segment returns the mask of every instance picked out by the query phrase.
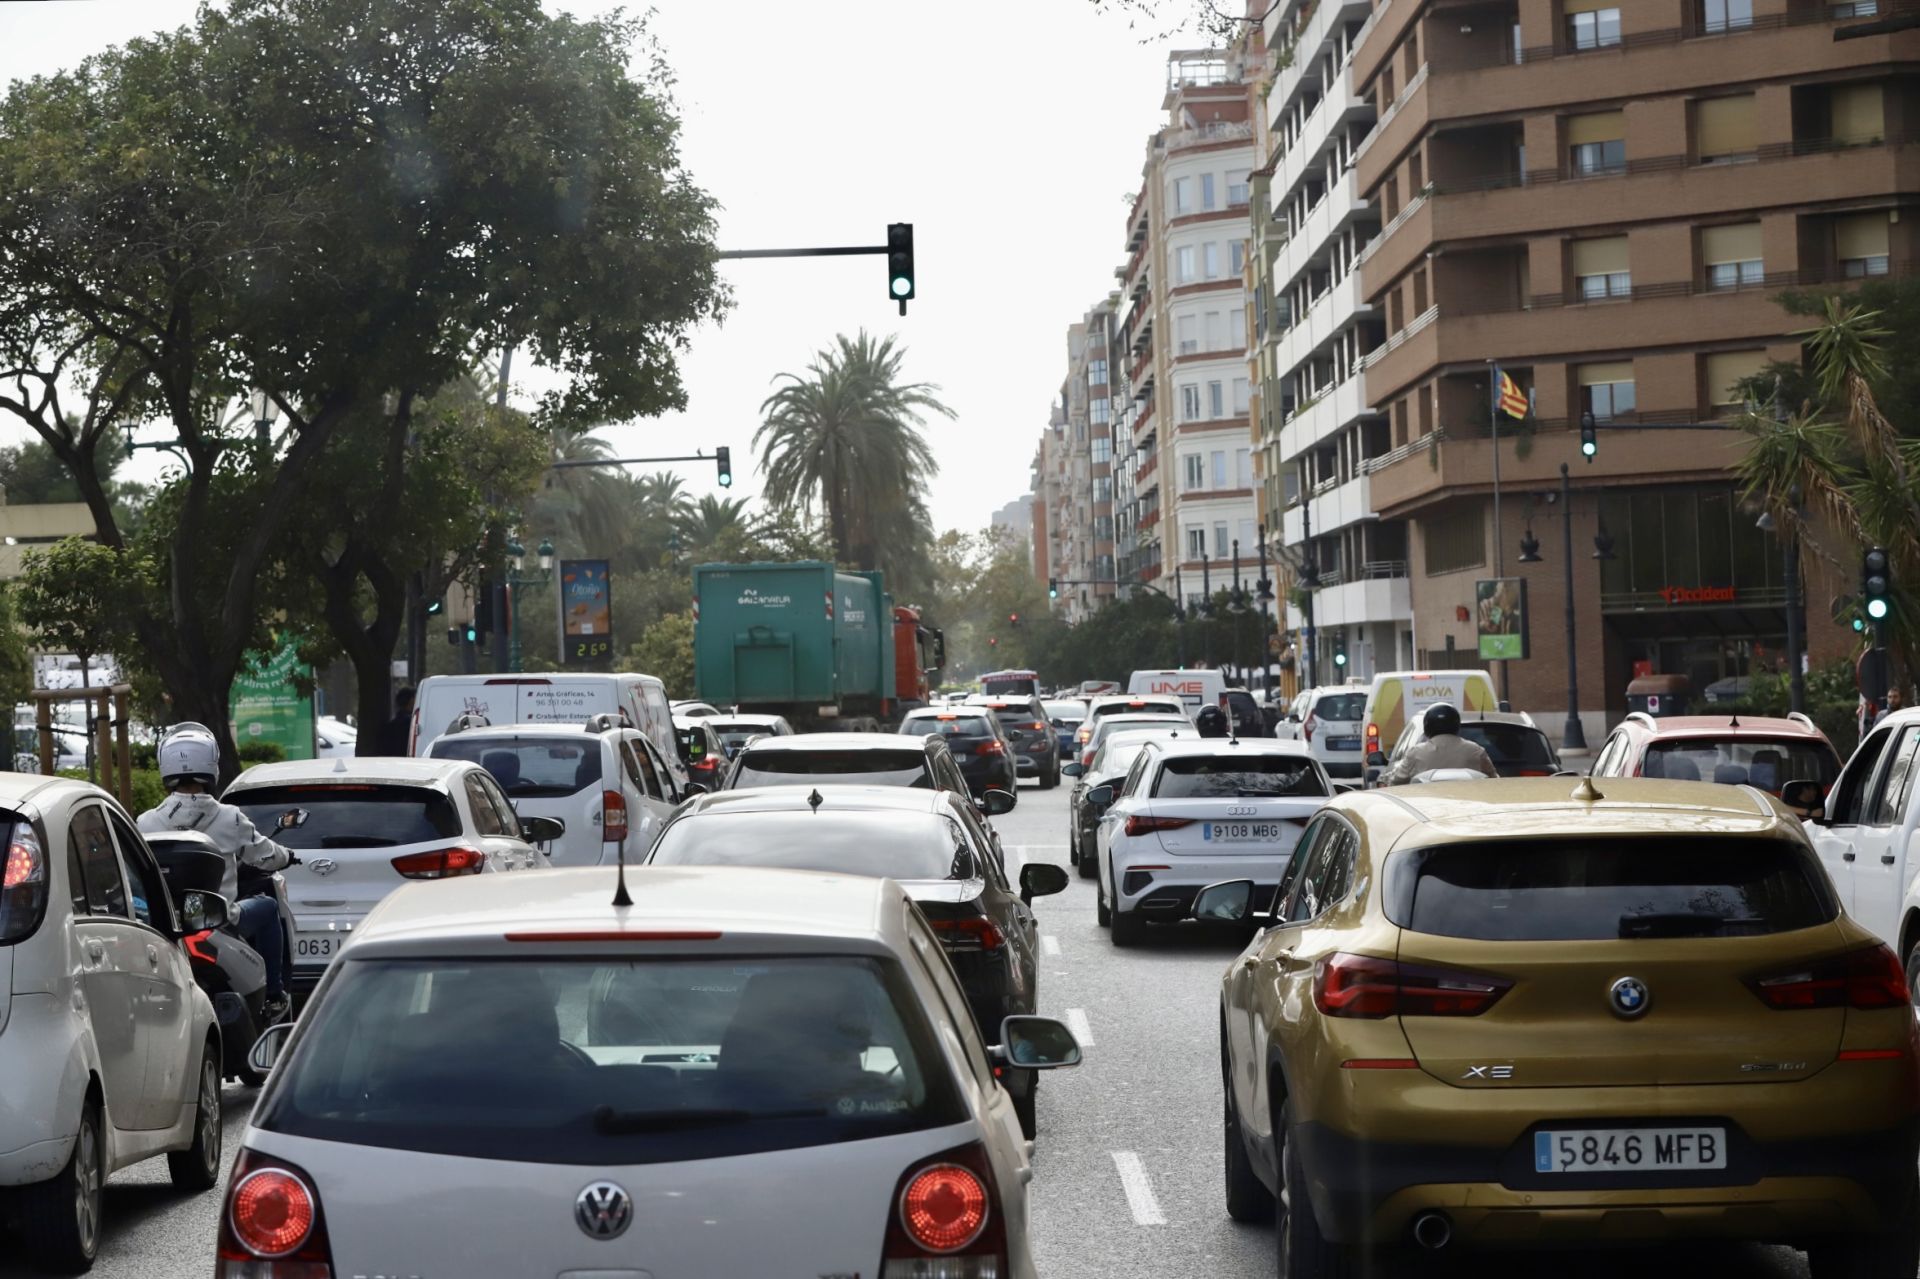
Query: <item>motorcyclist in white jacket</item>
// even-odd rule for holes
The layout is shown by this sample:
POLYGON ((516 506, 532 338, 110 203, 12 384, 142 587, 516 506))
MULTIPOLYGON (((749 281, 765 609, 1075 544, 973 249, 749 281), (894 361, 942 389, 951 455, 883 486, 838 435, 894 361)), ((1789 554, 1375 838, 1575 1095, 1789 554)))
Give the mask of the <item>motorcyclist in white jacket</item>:
POLYGON ((1385 786, 1407 784, 1423 773, 1435 770, 1466 770, 1496 778, 1498 771, 1483 747, 1459 735, 1461 720, 1458 709, 1447 703, 1438 703, 1428 708, 1423 717, 1424 740, 1414 746, 1386 772, 1380 783, 1385 786))
POLYGON ((219 752, 216 737, 203 725, 187 722, 168 732, 158 748, 159 770, 169 798, 138 817, 142 832, 194 831, 208 836, 226 859, 221 893, 235 903, 235 925, 242 938, 261 955, 266 968, 268 1014, 271 1019, 286 1012, 283 929, 276 899, 269 896, 238 897, 238 869, 241 864, 266 872, 275 872, 298 860, 296 854, 259 832, 245 813, 210 793, 217 780, 219 752))

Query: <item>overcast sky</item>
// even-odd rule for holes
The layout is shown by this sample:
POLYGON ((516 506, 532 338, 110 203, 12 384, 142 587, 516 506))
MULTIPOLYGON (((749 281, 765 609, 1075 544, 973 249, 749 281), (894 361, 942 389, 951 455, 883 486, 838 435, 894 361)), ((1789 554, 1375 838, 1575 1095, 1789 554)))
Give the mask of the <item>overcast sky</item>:
MULTIPOLYGON (((938 384, 958 419, 930 427, 942 472, 931 499, 937 525, 973 529, 1029 486, 1029 463, 1065 371, 1065 327, 1114 286, 1129 196, 1140 180, 1144 141, 1159 119, 1166 44, 1143 44, 1122 15, 1096 11, 1090 0, 730 0, 661 0, 652 24, 677 75, 688 168, 720 200, 723 249, 881 243, 890 220, 915 224, 918 296, 903 319, 888 300, 882 258, 747 261, 722 264, 738 303, 725 325, 700 332, 684 368, 691 402, 685 415, 606 428, 602 433, 622 457, 677 453, 726 444, 734 451, 737 493, 758 490, 750 445, 761 402, 778 372, 799 370, 839 332, 898 333, 908 348, 907 376, 938 384)), ((190 21, 197 0, 52 0, 0 4, 0 81, 61 69, 126 38, 190 21)), ((591 15, 615 8, 611 0, 547 0, 549 6, 591 15)), ((680 466, 694 494, 715 490, 711 466, 680 466)))

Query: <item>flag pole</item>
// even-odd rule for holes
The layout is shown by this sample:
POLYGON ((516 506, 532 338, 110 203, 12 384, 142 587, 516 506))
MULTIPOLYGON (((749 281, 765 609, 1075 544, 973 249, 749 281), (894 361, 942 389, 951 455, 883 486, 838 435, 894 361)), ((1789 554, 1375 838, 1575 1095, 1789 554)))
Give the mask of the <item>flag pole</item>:
MULTIPOLYGON (((1497 360, 1489 359, 1489 421, 1492 449, 1494 571, 1496 579, 1504 576, 1504 537, 1501 521, 1501 456, 1499 432, 1501 409, 1500 369, 1497 360)), ((1510 702, 1508 661, 1503 657, 1499 663, 1500 699, 1503 707, 1510 702)))

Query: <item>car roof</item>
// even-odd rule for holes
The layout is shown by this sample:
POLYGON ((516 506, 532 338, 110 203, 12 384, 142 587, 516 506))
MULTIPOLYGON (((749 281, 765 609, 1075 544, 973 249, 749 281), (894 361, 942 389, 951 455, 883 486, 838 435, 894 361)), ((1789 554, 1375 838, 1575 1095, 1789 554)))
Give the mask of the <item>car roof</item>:
POLYGON ((946 809, 947 792, 904 786, 840 785, 824 782, 818 785, 798 784, 730 789, 698 796, 682 811, 681 818, 716 812, 735 813, 814 812, 810 799, 817 793, 821 798, 820 811, 880 811, 936 813, 946 809))
POLYGON ((1182 699, 1176 694, 1163 693, 1141 694, 1106 694, 1094 697, 1089 703, 1089 709, 1100 706, 1138 702, 1157 702, 1184 705, 1182 699))
POLYGON ((1826 736, 1815 726, 1789 718, 1734 715, 1730 714, 1639 718, 1629 717, 1628 722, 1655 739, 1690 737, 1727 739, 1796 737, 1826 742, 1826 736))
POLYGON ((1502 779, 1395 787, 1348 794, 1331 801, 1330 810, 1347 812, 1372 833, 1375 853, 1408 839, 1421 845, 1512 838, 1552 840, 1628 835, 1694 836, 1799 834, 1799 824, 1769 797, 1751 787, 1639 778, 1560 778, 1502 779))
POLYGON ((98 795, 106 793, 89 783, 75 779, 52 777, 31 773, 0 772, 0 806, 12 806, 26 804, 40 806, 80 793, 98 795))
POLYGON ((1309 745, 1295 740, 1255 738, 1239 739, 1204 738, 1197 736, 1149 739, 1148 748, 1163 756, 1274 755, 1306 759, 1313 758, 1309 745))
MULTIPOLYGON (((389 947, 407 952, 476 943, 505 945, 507 934, 562 934, 571 931, 603 933, 609 931, 697 933, 748 934, 854 942, 881 941, 904 924, 889 904, 904 900, 904 891, 891 881, 861 876, 744 867, 629 866, 624 871, 633 905, 614 907, 615 867, 559 869, 528 876, 481 875, 403 886, 386 896, 355 932, 354 951, 389 947)), ((684 944, 698 947, 705 939, 689 938, 684 944)))
POLYGON ((713 717, 703 716, 674 716, 672 720, 674 727, 684 729, 711 728, 713 717))
POLYGON ((499 737, 555 738, 572 739, 599 738, 610 732, 626 732, 637 731, 626 725, 619 725, 605 729, 588 730, 585 721, 577 723, 542 722, 519 724, 506 723, 468 728, 435 736, 429 744, 452 739, 499 737))
POLYGON ((783 721, 783 717, 776 715, 755 713, 751 714, 731 713, 724 712, 719 715, 705 718, 715 719, 728 723, 748 724, 762 726, 771 726, 783 721))
POLYGON ((1127 714, 1103 716, 1096 731, 1111 734, 1133 725, 1170 724, 1192 724, 1184 715, 1164 712, 1144 712, 1136 714, 1127 714))
MULTIPOLYGON (((409 785, 434 785, 447 783, 460 774, 480 766, 464 760, 402 757, 360 756, 255 764, 242 773, 227 787, 229 796, 235 790, 296 783, 363 783, 409 785)), ((573 730, 578 737, 587 737, 583 730, 573 730)))
POLYGON ((820 732, 769 737, 751 743, 752 752, 826 750, 842 751, 853 750, 886 750, 897 751, 910 748, 902 746, 900 734, 840 732, 820 732))

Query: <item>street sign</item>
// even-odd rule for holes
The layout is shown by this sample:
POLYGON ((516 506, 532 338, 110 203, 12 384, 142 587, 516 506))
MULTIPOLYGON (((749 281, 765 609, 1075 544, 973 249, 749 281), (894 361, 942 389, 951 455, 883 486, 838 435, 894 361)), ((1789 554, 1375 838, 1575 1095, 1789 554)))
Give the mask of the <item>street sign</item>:
POLYGON ((1530 655, 1526 579, 1509 577, 1477 580, 1476 585, 1476 619, 1479 657, 1485 660, 1506 660, 1527 659, 1530 655))
POLYGON ((609 563, 604 560, 563 560, 558 567, 560 587, 558 594, 561 613, 561 652, 564 665, 602 666, 608 662, 612 654, 610 578, 609 563))

